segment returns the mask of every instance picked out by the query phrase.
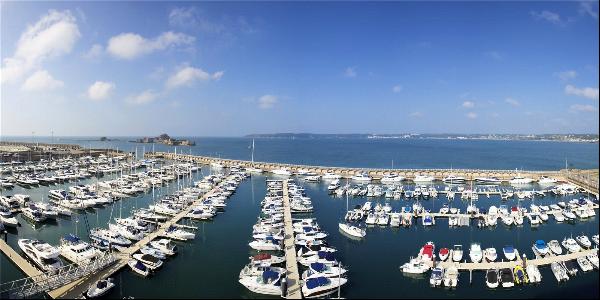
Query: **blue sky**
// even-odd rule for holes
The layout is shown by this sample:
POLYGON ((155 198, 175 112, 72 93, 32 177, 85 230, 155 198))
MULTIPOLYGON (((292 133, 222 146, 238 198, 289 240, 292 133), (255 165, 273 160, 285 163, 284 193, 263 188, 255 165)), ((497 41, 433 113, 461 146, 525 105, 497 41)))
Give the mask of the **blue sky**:
POLYGON ((154 135, 165 131, 172 135, 235 136, 256 133, 288 132, 341 133, 598 133, 598 2, 480 2, 276 3, 272 2, 174 3, 1 2, 2 28, 1 36, 2 77, 0 134, 6 135, 85 135, 154 135))

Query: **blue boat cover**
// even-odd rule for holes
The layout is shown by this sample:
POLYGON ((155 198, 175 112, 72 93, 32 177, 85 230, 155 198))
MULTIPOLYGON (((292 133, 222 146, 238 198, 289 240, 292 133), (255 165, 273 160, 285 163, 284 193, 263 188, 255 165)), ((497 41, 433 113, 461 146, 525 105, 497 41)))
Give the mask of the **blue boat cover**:
POLYGON ((306 283, 307 288, 311 289, 318 288, 316 287, 327 285, 328 281, 328 279, 324 277, 319 277, 315 278, 312 278, 307 280, 306 283))
POLYGON ((514 250, 513 246, 505 246, 504 248, 504 252, 505 251, 510 253, 515 251, 514 250))
POLYGON ((325 265, 322 263, 311 263, 310 268, 317 272, 320 272, 325 269, 325 265))
POLYGON ((326 259, 326 260, 330 261, 334 261, 335 259, 334 254, 330 252, 327 252, 325 257, 326 259))
POLYGON ((142 263, 139 261, 137 261, 135 267, 136 268, 141 270, 144 271, 146 270, 146 266, 142 263))
POLYGON ((320 259, 324 259, 326 255, 327 252, 323 251, 318 251, 318 258, 320 259))
POLYGON ((67 234, 69 235, 65 235, 64 239, 70 242, 74 243, 79 241, 80 239, 76 236, 72 234, 67 234))
POLYGON ((264 271, 262 275, 263 281, 266 282, 270 279, 272 280, 276 280, 279 276, 280 275, 276 272, 271 270, 272 269, 268 269, 264 271))
POLYGON ((545 246, 545 242, 542 240, 537 240, 536 242, 536 246, 545 246))
POLYGON ((312 227, 303 227, 304 232, 308 232, 312 231, 312 227))

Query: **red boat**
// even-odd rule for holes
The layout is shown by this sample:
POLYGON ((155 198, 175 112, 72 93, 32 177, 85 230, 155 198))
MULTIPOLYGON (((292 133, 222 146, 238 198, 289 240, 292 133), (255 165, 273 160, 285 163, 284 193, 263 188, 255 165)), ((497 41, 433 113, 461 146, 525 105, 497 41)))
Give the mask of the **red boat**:
POLYGON ((426 260, 433 261, 434 259, 434 255, 435 247, 433 242, 428 242, 427 244, 423 246, 421 250, 420 249, 419 258, 423 261, 428 261, 426 260))
POLYGON ((441 261, 445 261, 448 257, 449 253, 449 250, 446 248, 441 248, 439 251, 439 257, 441 261))

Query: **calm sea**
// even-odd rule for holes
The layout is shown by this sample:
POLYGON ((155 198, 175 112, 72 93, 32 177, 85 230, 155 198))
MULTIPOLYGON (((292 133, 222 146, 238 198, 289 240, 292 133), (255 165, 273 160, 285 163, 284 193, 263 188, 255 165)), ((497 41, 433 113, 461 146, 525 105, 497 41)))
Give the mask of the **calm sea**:
MULTIPOLYGON (((367 229, 367 237, 361 241, 350 240, 339 233, 337 225, 346 212, 346 200, 327 195, 327 183, 303 184, 315 207, 315 211, 312 215, 329 235, 327 241, 339 250, 337 256, 349 270, 349 283, 342 288, 340 296, 351 298, 598 298, 598 271, 578 275, 565 283, 558 284, 549 268, 542 268, 542 284, 492 290, 485 288, 484 272, 474 272, 469 284, 469 272, 461 273, 458 289, 430 288, 428 278, 406 277, 397 268, 415 254, 426 241, 434 241, 437 248, 462 244, 466 250, 471 242, 480 242, 484 248, 495 247, 501 253, 502 245, 511 244, 532 258, 531 244, 538 239, 550 240, 583 233, 589 236, 598 233, 598 217, 572 224, 557 224, 551 216, 547 223, 531 228, 527 222, 521 227, 507 227, 500 223, 494 229, 480 229, 476 227, 449 228, 446 220, 437 220, 436 226, 425 228, 418 221, 410 228, 371 227, 367 229)), ((425 140, 292 140, 256 139, 256 161, 273 161, 337 166, 390 167, 393 158, 395 167, 410 168, 436 168, 561 169, 567 157, 570 167, 598 168, 598 145, 573 143, 425 140)), ((115 276, 117 287, 108 295, 112 298, 131 296, 138 298, 265 298, 248 291, 238 283, 238 274, 253 253, 247 245, 251 240, 252 227, 260 211, 260 202, 266 193, 265 176, 254 176, 242 183, 228 202, 227 210, 210 222, 197 222, 199 228, 195 241, 179 243, 181 248, 179 255, 168 259, 160 271, 150 278, 140 278, 126 269, 115 276)), ((133 207, 145 207, 155 199, 174 190, 178 184, 174 183, 150 194, 124 200, 105 208, 70 218, 66 218, 35 228, 19 217, 23 225, 8 235, 8 243, 17 249, 16 242, 18 238, 40 238, 57 245, 62 235, 77 231, 84 236, 88 227, 105 226, 110 219, 120 215, 128 215, 133 207)), ((249 160, 251 140, 242 138, 196 138, 197 146, 177 148, 191 153, 249 160)), ((0 254, 0 283, 24 277, 22 273, 0 254)), ((23 193, 30 194, 34 200, 47 200, 47 190, 67 186, 53 186, 34 189, 15 188, 5 194, 23 193)), ((477 205, 482 208, 501 204, 500 198, 480 196, 477 205)), ((142 146, 121 141, 106 143, 120 149, 141 151, 142 146)), ((445 198, 422 201, 423 205, 436 211, 446 202, 445 198)), ((548 197, 534 200, 536 204, 548 204, 571 199, 578 195, 560 198, 548 197)), ((413 200, 390 200, 392 207, 396 210, 412 205, 413 200)), ((100 148, 104 143, 78 140, 78 144, 100 148)), ((352 206, 366 202, 367 198, 350 198, 348 205, 352 206)), ((450 205, 464 209, 467 203, 457 199, 450 205)), ((195 180, 211 172, 205 165, 202 172, 195 175, 195 180)), ((173 147, 155 145, 156 149, 174 151, 173 147)), ((532 200, 526 200, 520 204, 528 207, 532 200)), ((506 205, 517 205, 516 199, 506 205)), ((384 203, 385 199, 369 200, 384 203)))

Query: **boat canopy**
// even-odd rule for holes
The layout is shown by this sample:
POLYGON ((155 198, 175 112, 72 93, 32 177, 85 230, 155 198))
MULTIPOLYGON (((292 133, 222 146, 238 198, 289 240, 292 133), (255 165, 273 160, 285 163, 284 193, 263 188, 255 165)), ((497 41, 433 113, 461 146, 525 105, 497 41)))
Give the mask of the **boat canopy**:
POLYGON ((545 247, 546 245, 546 243, 542 240, 537 240, 536 242, 536 246, 541 247, 545 247))
POLYGON ((268 269, 264 271, 262 275, 263 281, 266 282, 270 280, 274 280, 278 279, 279 275, 278 273, 270 269, 268 269))
POLYGON ((271 258, 271 255, 267 253, 260 253, 262 254, 258 254, 254 256, 253 257, 254 260, 266 260, 271 258))
POLYGON ((510 253, 514 252, 514 250, 513 246, 508 245, 506 246, 502 249, 506 252, 510 253))
POLYGON ((306 285, 308 289, 312 289, 316 288, 320 286, 324 286, 328 284, 329 280, 327 278, 323 277, 316 277, 318 278, 313 278, 309 279, 306 281, 306 285))
POLYGON ((317 272, 320 272, 324 270, 325 269, 325 265, 322 263, 318 263, 318 262, 316 263, 312 263, 310 266, 310 268, 317 272))
POLYGON ((137 261, 135 265, 135 269, 136 268, 140 270, 144 271, 146 270, 146 266, 142 263, 143 262, 137 261))
POLYGON ((75 243, 79 241, 80 239, 76 236, 72 234, 67 234, 69 235, 65 235, 64 239, 72 243, 75 243))

